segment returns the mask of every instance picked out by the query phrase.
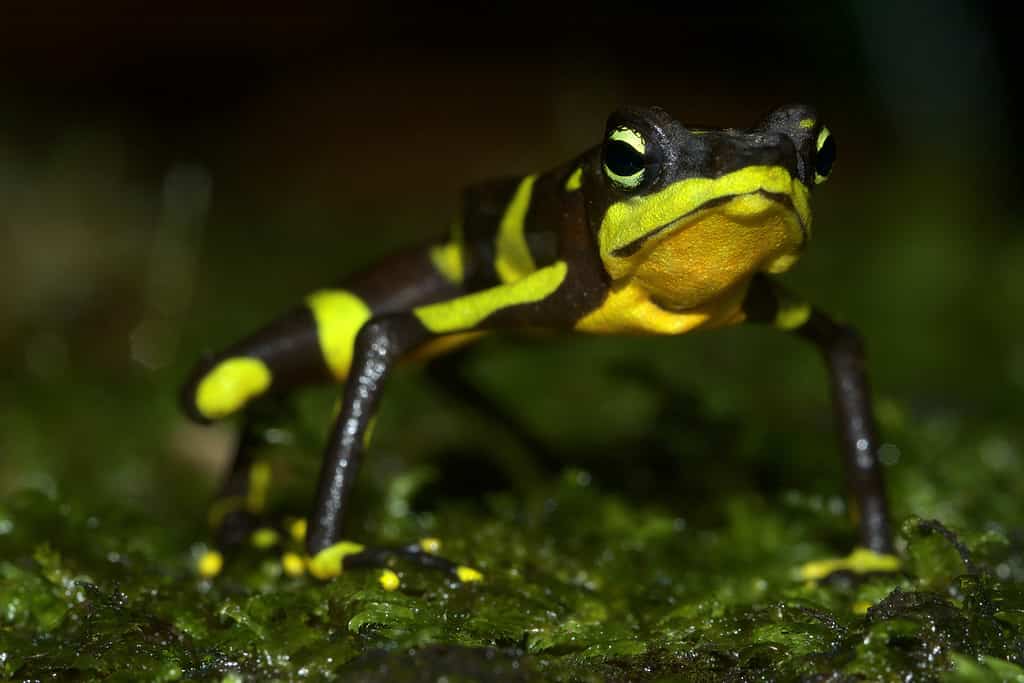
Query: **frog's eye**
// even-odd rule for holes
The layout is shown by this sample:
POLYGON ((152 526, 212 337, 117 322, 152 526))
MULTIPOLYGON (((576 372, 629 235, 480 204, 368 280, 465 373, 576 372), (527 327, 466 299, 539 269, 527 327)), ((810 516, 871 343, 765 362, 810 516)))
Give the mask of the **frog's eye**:
POLYGON ((819 184, 828 179, 830 173, 836 157, 836 146, 833 137, 827 127, 823 127, 818 135, 815 158, 815 183, 819 184))
POLYGON ((628 126, 619 126, 610 131, 606 140, 603 151, 603 169, 608 178, 621 189, 627 191, 636 189, 644 182, 646 171, 646 157, 647 145, 642 133, 628 126))

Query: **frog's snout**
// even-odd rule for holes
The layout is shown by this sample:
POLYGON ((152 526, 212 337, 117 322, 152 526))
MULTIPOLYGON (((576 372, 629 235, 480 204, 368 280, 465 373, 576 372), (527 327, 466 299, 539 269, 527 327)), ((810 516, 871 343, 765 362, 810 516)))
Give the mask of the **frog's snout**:
POLYGON ((800 165, 797 148, 793 140, 784 133, 773 132, 758 134, 753 141, 755 150, 754 154, 757 158, 751 161, 760 165, 779 167, 786 169, 792 177, 797 177, 800 165))

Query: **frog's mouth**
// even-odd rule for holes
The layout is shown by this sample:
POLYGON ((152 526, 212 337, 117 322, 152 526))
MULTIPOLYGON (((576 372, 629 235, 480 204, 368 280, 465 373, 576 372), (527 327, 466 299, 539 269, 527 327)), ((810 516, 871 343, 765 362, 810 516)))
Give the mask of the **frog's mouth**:
POLYGON ((762 198, 781 205, 790 211, 797 220, 801 233, 801 239, 797 249, 802 249, 806 243, 809 235, 808 227, 789 194, 758 189, 752 192, 727 195, 714 198, 656 227, 630 242, 611 251, 611 255, 620 258, 626 258, 635 254, 642 248, 647 241, 663 233, 676 227, 682 222, 703 211, 726 205, 736 200, 746 198, 762 198))

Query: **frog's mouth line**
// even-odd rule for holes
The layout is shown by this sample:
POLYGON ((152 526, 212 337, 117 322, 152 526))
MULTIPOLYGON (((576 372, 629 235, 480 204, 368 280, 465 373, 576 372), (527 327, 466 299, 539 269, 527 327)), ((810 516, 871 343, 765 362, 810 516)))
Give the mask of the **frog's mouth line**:
POLYGON ((807 229, 802 218, 796 209, 790 195, 762 190, 757 190, 752 192, 728 195, 712 199, 689 211, 660 225, 633 241, 611 251, 612 256, 625 258, 633 255, 638 252, 649 239, 671 228, 681 221, 701 211, 723 205, 739 197, 751 195, 759 195, 776 202, 789 209, 797 218, 801 232, 801 241, 798 247, 802 249, 807 240, 807 229))

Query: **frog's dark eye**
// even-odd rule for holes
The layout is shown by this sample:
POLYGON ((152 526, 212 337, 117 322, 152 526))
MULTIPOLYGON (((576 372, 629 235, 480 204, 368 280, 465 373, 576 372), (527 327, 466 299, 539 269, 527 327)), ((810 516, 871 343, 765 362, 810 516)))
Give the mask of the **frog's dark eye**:
POLYGON ((610 131, 606 139, 603 152, 603 168, 607 177, 622 190, 629 191, 638 188, 645 179, 647 159, 646 160, 647 145, 643 135, 638 131, 628 126, 619 126, 610 131))
POLYGON ((831 172, 836 156, 836 146, 833 137, 827 127, 823 127, 820 132, 817 141, 815 160, 815 183, 819 184, 827 180, 831 172))

